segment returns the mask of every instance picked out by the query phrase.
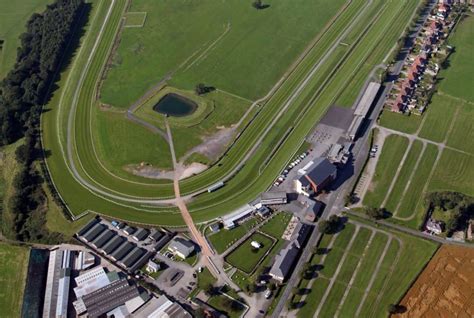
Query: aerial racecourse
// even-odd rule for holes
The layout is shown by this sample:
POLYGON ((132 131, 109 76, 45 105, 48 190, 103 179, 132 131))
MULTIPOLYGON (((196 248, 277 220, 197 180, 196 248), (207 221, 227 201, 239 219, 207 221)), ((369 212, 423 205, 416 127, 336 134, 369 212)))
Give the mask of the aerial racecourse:
POLYGON ((94 0, 83 12, 85 23, 76 27, 73 38, 81 45, 74 50, 72 59, 62 74, 54 95, 44 107, 42 118, 42 142, 46 155, 46 164, 53 184, 74 219, 89 212, 141 224, 179 226, 186 224, 182 214, 184 204, 195 223, 204 223, 229 213, 250 202, 269 188, 295 155, 305 146, 305 138, 331 106, 351 107, 376 66, 385 61, 419 5, 419 1, 350 0, 268 1, 268 9, 256 10, 244 1, 154 1, 94 0))

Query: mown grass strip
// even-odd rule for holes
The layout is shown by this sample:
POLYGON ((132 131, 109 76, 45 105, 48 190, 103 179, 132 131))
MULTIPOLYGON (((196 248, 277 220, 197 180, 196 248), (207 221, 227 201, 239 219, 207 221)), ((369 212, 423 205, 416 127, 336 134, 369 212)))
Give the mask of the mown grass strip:
POLYGON ((378 159, 375 172, 372 178, 370 188, 363 199, 364 205, 374 207, 379 207, 382 203, 392 181, 396 173, 398 167, 405 153, 408 146, 408 138, 398 135, 389 135, 385 140, 382 151, 378 159))

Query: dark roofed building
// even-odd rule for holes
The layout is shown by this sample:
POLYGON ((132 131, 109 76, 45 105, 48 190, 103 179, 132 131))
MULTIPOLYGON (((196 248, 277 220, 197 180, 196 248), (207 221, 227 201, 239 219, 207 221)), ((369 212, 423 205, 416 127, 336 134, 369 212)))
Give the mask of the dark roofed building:
POLYGON ((154 230, 149 236, 149 238, 155 241, 157 241, 161 239, 162 236, 163 238, 164 233, 160 231, 156 230, 154 230))
POLYGON ((144 254, 134 263, 128 268, 129 272, 133 273, 137 270, 143 267, 153 255, 153 253, 149 251, 145 251, 147 252, 144 254))
POLYGON ((139 228, 132 237, 136 240, 138 241, 142 241, 142 240, 146 239, 149 233, 149 231, 145 229, 141 228, 139 228))
POLYGON ((116 234, 116 232, 107 229, 92 242, 92 245, 96 248, 101 248, 113 238, 116 234))
POLYGON ((126 223, 122 222, 120 222, 117 226, 118 229, 123 229, 128 225, 126 223))
POLYGON ((98 219, 93 219, 82 228, 77 234, 78 236, 82 236, 88 231, 95 225, 100 222, 99 221, 98 219))
POLYGON ((277 255, 274 263, 269 273, 272 278, 280 283, 283 283, 287 277, 297 257, 299 250, 295 244, 289 244, 286 248, 281 250, 277 255))
POLYGON ((305 244, 313 228, 311 225, 299 222, 297 228, 294 232, 294 238, 292 239, 297 247, 301 249, 305 244))
POLYGON ((263 207, 258 208, 256 214, 261 217, 264 218, 262 217, 267 217, 271 212, 269 208, 265 206, 261 206, 263 207))
POLYGON ((123 230, 127 235, 131 235, 136 232, 137 229, 134 227, 130 226, 126 226, 123 230))
POLYGON ((87 242, 91 242, 96 238, 104 231, 105 231, 106 227, 105 225, 99 223, 95 225, 82 236, 83 240, 84 240, 87 242))
POLYGON ((260 199, 260 203, 264 205, 273 205, 286 204, 287 202, 287 196, 286 192, 282 191, 274 191, 270 192, 266 192, 262 193, 260 199))
POLYGON ((336 166, 331 163, 328 159, 324 158, 318 158, 309 169, 306 173, 296 180, 296 189, 297 193, 302 194, 306 196, 310 196, 319 192, 329 185, 332 181, 336 179, 337 175, 337 170, 336 166))
POLYGON ((171 234, 164 234, 156 243, 154 247, 154 250, 157 251, 161 250, 167 243, 171 240, 172 236, 171 234))
POLYGON ((111 254, 111 258, 115 260, 116 261, 118 261, 124 258, 135 246, 136 245, 132 243, 127 241, 119 247, 116 251, 111 254))
POLYGON ((126 239, 124 237, 120 236, 117 236, 113 238, 101 249, 105 252, 103 253, 109 254, 113 253, 119 246, 121 246, 126 239))
POLYGON ((98 317, 124 304, 129 300, 139 296, 139 292, 136 286, 131 285, 126 279, 122 279, 113 282, 108 285, 97 290, 82 297, 82 300, 89 316, 92 317, 98 317))
POLYGON ((120 262, 122 263, 124 267, 128 268, 132 266, 140 257, 144 255, 146 251, 144 249, 137 247, 136 247, 132 250, 131 250, 127 256, 120 262))

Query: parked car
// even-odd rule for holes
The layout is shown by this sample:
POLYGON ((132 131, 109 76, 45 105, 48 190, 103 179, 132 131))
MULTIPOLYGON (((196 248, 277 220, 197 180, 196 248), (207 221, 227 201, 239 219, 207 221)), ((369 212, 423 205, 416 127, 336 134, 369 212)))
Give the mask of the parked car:
POLYGON ((271 290, 267 290, 264 296, 265 296, 266 299, 269 299, 272 295, 272 294, 271 290))

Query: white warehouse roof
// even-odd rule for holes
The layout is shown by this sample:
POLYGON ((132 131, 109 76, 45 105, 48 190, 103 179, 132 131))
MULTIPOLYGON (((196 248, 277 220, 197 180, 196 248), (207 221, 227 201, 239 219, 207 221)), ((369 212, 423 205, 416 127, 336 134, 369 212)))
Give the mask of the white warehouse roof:
POLYGON ((241 219, 251 213, 255 211, 255 207, 251 206, 247 204, 242 207, 231 213, 221 218, 224 224, 224 227, 228 228, 233 226, 235 221, 241 219))
POLYGON ((368 86, 360 100, 357 105, 354 112, 354 115, 365 117, 367 114, 370 107, 374 100, 381 85, 379 83, 375 82, 370 82, 368 86))

